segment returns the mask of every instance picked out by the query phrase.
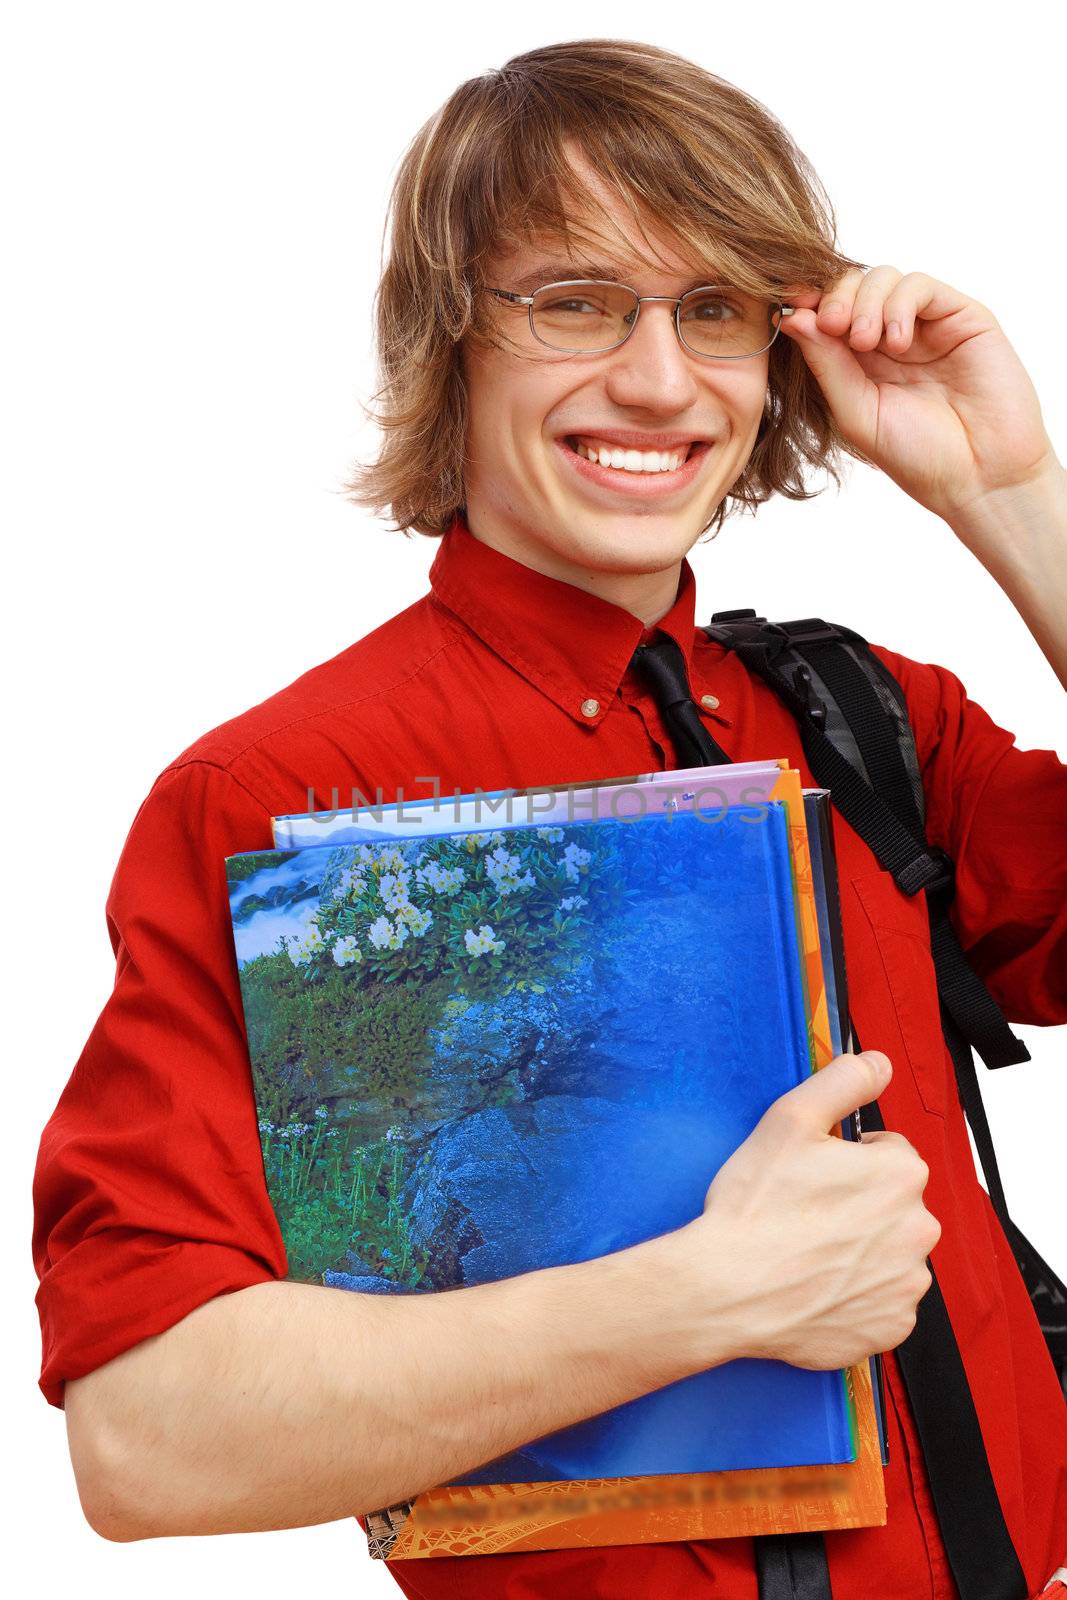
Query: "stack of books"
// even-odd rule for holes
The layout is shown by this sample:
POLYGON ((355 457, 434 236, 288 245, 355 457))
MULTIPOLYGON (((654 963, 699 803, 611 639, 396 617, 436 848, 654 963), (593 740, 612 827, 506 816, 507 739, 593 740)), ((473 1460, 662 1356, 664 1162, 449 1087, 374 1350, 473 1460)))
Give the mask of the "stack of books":
MULTIPOLYGON (((364 1293, 432 1293, 600 1257, 682 1227, 701 1214, 713 1176, 776 1100, 848 1047, 847 992, 828 790, 803 791, 799 774, 780 760, 639 775, 594 785, 501 791, 274 818, 274 849, 227 857, 230 905, 265 1172, 293 1279, 364 1293)), ((702 1371, 537 1440, 404 1502, 359 1518, 373 1556, 389 1560, 859 1527, 885 1523, 885 1428, 880 1357, 841 1371, 816 1371, 766 1359, 739 1359, 702 1371)), ((855 1117, 835 1132, 858 1137, 855 1117)))

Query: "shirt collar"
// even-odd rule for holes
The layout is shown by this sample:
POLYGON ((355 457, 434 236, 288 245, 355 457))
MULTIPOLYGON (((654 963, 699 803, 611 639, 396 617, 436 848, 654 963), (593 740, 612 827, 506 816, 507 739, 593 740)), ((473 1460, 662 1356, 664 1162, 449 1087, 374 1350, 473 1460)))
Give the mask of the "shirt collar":
POLYGON ((694 639, 695 576, 687 560, 683 559, 677 597, 668 612, 650 629, 635 614, 573 585, 535 570, 474 537, 460 512, 444 533, 429 574, 433 594, 499 655, 581 724, 595 726, 605 715, 623 679, 635 648, 664 632, 677 642, 690 672, 694 639))

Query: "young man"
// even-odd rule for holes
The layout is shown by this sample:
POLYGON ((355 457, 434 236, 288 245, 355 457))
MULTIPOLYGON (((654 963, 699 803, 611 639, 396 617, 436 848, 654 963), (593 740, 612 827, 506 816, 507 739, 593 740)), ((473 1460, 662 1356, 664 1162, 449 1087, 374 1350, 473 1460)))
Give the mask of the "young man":
MULTIPOLYGON (((286 1257, 263 1180, 222 858, 271 845, 270 817, 346 797, 576 782, 680 765, 669 722, 633 658, 638 644, 673 640, 702 723, 733 761, 785 754, 811 780, 795 724, 768 690, 698 631, 690 548, 734 506, 804 494, 802 468, 846 451, 870 461, 943 519, 1004 588, 1067 686, 1067 479, 1043 427, 1035 392, 990 310, 940 281, 839 256, 804 160, 764 108, 688 63, 649 46, 591 40, 536 51, 460 88, 412 145, 396 183, 392 252, 379 297, 385 432, 381 458, 356 481, 354 498, 391 509, 398 526, 441 537, 427 597, 260 705, 206 734, 161 772, 134 820, 107 902, 117 982, 41 1140, 34 1245, 44 1343, 41 1389, 65 1414, 85 1514, 110 1539, 262 1529, 322 1522, 398 1502, 546 1433, 721 1361, 752 1354, 830 1369, 887 1350, 888 1525, 825 1535, 826 1568, 836 1600, 953 1597, 965 1565, 923 1463, 927 1451, 893 1352, 910 1337, 934 1270, 957 1341, 1014 1570, 990 1575, 989 1596, 1038 1594, 1067 1556, 1067 1427, 1055 1374, 1011 1253, 975 1173, 940 1022, 923 897, 905 898, 848 825, 837 819, 852 1010, 866 1053, 843 1057, 776 1104, 712 1183, 703 1215, 677 1232, 599 1260, 436 1296, 374 1298, 285 1281, 286 1257), (847 1148, 829 1132, 847 1112, 878 1097, 888 1131, 847 1148)), ((1011 1020, 1067 1021, 1067 772, 1050 751, 1019 751, 946 670, 877 649, 905 687, 923 769, 931 835, 958 863, 953 918, 963 944, 1011 1020)), ((755 1597, 758 1565, 751 1538, 394 1563, 389 1570, 409 1595, 755 1597)))

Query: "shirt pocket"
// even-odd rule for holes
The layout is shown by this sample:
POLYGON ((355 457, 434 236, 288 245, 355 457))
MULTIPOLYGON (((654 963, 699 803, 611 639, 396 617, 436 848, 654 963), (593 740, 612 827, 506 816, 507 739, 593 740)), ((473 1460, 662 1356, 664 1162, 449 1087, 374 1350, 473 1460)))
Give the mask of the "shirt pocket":
MULTIPOLYGON (((864 992, 888 994, 910 1071, 926 1111, 942 1118, 946 1117, 950 1063, 942 1031, 935 970, 931 953, 925 892, 909 897, 899 890, 888 871, 853 874, 850 881, 863 915, 848 966, 849 989, 861 1007, 864 992)), ((878 1049, 884 1046, 861 1035, 861 1043, 878 1049)))

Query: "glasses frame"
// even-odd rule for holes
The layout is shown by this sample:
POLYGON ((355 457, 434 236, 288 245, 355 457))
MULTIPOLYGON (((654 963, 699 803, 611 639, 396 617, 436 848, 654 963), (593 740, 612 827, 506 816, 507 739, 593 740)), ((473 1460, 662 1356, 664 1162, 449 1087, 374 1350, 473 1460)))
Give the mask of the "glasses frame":
POLYGON ((710 284, 697 287, 679 297, 657 296, 640 296, 629 286, 620 284, 613 280, 578 279, 557 281, 540 286, 532 295, 525 296, 496 287, 486 286, 486 291, 509 303, 526 307, 531 334, 536 341, 558 353, 577 355, 607 353, 621 347, 631 336, 638 323, 642 305, 648 302, 674 303, 674 324, 679 343, 686 352, 700 359, 715 361, 729 361, 750 359, 767 351, 778 337, 782 318, 793 314, 795 308, 776 301, 770 302, 772 309, 777 306, 780 317, 766 345, 755 351, 733 356, 717 355, 696 350, 685 341, 681 325, 681 308, 686 301, 711 289, 722 289, 728 286, 710 284), (625 288, 636 300, 636 312, 629 328, 622 338, 611 345, 592 349, 574 350, 552 344, 539 335, 534 325, 533 308, 536 297, 550 289, 572 288, 580 285, 625 288))

